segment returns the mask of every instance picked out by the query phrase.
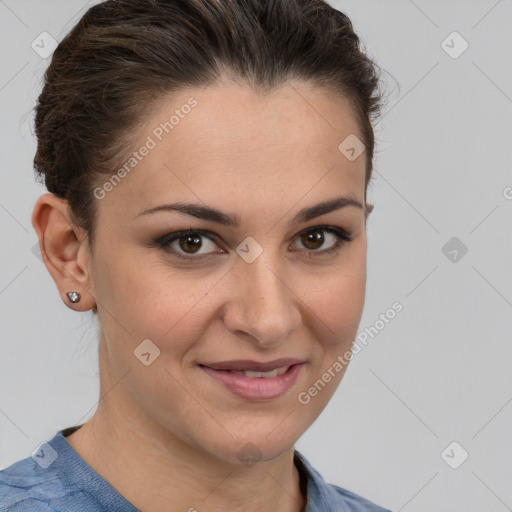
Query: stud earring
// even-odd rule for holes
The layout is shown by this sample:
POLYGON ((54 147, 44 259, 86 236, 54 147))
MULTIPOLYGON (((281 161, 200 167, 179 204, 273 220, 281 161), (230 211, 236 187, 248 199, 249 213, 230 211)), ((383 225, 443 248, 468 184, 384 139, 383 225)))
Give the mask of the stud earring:
POLYGON ((67 292, 66 294, 71 303, 76 303, 80 300, 81 296, 78 292, 71 291, 73 292, 67 292))

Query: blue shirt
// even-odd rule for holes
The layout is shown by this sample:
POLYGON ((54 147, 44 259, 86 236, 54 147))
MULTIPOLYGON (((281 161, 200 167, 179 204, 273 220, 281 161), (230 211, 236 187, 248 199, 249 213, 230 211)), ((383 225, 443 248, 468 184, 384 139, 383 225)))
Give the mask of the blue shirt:
MULTIPOLYGON (((0 512, 140 512, 88 465, 64 438, 80 427, 76 426, 59 431, 48 443, 43 443, 35 454, 13 464, 0 472, 0 512)), ((313 468, 303 455, 295 451, 294 460, 300 475, 301 487, 307 490, 307 503, 305 512, 391 512, 382 508, 354 493, 340 487, 326 483, 319 473, 313 468)))

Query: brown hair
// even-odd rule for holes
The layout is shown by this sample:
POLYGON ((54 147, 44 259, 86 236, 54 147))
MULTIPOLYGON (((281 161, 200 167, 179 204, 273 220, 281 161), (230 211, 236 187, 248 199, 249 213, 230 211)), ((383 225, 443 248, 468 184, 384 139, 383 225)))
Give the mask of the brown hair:
POLYGON ((380 113, 382 97, 379 90, 379 69, 360 48, 360 42, 348 17, 321 0, 107 0, 90 8, 57 47, 44 77, 44 86, 36 104, 35 127, 38 143, 33 165, 49 192, 68 201, 74 222, 88 232, 91 247, 95 229, 94 183, 101 175, 112 174, 134 140, 136 129, 150 112, 153 101, 184 87, 212 85, 224 69, 243 80, 257 91, 267 91, 284 83, 289 79, 297 79, 333 89, 349 99, 357 115, 366 148, 365 198, 373 167, 374 137, 372 123, 380 113))

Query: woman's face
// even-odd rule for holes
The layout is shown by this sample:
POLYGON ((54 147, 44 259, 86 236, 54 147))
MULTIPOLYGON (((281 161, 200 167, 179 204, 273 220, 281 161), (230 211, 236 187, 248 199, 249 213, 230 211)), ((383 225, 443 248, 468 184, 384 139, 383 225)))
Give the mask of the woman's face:
POLYGON ((96 189, 98 218, 94 249, 89 262, 91 279, 89 292, 95 297, 102 329, 102 376, 120 388, 110 399, 118 400, 119 424, 128 422, 145 432, 156 433, 232 462, 247 456, 268 461, 289 450, 325 407, 347 368, 334 365, 350 349, 362 314, 366 281, 365 184, 365 155, 348 159, 337 147, 349 136, 363 138, 347 100, 334 93, 302 83, 287 84, 266 97, 227 80, 216 87, 188 89, 161 101, 141 130, 133 158, 109 185, 104 182, 96 189), (226 370, 274 369, 256 364, 290 359, 269 365, 290 368, 285 375, 268 378, 226 370), (201 218, 163 206, 178 202, 192 204, 189 213, 213 210, 220 213, 201 218), (346 205, 325 213, 311 207, 344 197, 346 205), (158 244, 164 236, 190 229, 201 232, 158 244), (327 372, 332 376, 315 392, 307 392, 327 372), (346 231, 351 241, 336 237, 346 231), (297 215, 306 208, 308 215, 297 215))

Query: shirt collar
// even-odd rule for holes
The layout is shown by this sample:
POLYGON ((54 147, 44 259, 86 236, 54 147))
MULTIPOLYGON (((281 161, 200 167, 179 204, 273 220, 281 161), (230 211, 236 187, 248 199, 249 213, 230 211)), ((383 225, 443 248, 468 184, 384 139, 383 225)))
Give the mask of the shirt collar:
POLYGON ((333 505, 339 503, 339 498, 334 488, 325 482, 325 481, 318 471, 314 469, 308 460, 299 452, 295 449, 294 456, 294 461, 301 476, 301 482, 303 478, 307 482, 306 507, 304 512, 322 512, 326 510, 332 510, 333 505))

